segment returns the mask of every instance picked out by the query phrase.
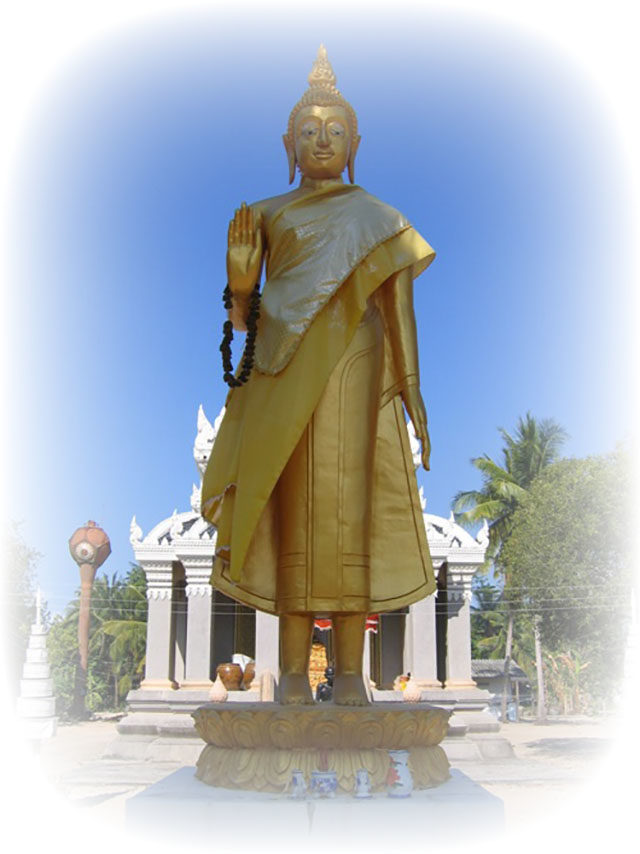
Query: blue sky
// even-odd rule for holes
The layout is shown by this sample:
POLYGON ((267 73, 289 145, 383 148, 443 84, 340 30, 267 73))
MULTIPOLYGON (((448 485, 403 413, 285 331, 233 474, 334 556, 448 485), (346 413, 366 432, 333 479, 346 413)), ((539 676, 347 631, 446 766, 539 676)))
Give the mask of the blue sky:
POLYGON ((127 536, 134 512, 144 533, 175 509, 186 510, 196 470, 191 456, 198 403, 214 418, 224 399, 219 353, 227 221, 239 203, 286 191, 287 169, 281 138, 291 108, 302 93, 319 43, 325 42, 342 91, 356 109, 363 138, 356 165, 356 182, 403 212, 436 249, 437 259, 415 285, 422 381, 433 447, 431 473, 420 473, 430 512, 447 516, 454 493, 480 485, 469 458, 501 449, 497 426, 511 428, 524 412, 557 419, 571 434, 565 453, 576 456, 607 452, 630 433, 633 401, 623 391, 629 371, 630 229, 625 166, 606 103, 567 55, 526 31, 489 19, 436 12, 318 27, 300 13, 248 32, 241 14, 185 14, 132 26, 87 45, 53 78, 25 130, 14 176, 13 277, 16 292, 11 341, 10 511, 28 543, 42 553, 38 576, 52 610, 62 609, 78 584, 77 570, 67 552, 67 539, 89 517, 107 529, 114 550, 103 570, 124 573, 133 557, 127 536))

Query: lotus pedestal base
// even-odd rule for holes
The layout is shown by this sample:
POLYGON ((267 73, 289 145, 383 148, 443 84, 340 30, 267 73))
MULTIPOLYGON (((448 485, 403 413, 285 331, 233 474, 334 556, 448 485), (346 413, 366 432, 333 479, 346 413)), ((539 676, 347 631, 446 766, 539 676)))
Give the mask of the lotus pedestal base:
POLYGON ((359 707, 347 707, 324 703, 311 706, 284 706, 274 703, 242 703, 206 705, 193 712, 196 730, 207 744, 197 762, 196 777, 211 786, 252 791, 283 792, 289 787, 293 770, 301 770, 308 782, 313 770, 327 768, 336 772, 338 780, 338 793, 353 793, 356 773, 362 767, 368 771, 373 792, 386 789, 390 763, 389 750, 407 750, 415 789, 433 788, 449 779, 449 762, 440 743, 447 732, 449 712, 423 703, 389 703, 359 707))

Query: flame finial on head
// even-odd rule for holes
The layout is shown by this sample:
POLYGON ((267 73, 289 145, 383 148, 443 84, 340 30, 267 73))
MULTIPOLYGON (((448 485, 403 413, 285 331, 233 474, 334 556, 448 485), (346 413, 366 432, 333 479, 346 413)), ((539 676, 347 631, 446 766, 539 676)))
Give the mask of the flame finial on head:
POLYGON ((312 69, 308 77, 309 88, 325 88, 337 93, 336 85, 336 77, 328 58, 326 49, 322 43, 318 50, 317 57, 313 64, 312 69))

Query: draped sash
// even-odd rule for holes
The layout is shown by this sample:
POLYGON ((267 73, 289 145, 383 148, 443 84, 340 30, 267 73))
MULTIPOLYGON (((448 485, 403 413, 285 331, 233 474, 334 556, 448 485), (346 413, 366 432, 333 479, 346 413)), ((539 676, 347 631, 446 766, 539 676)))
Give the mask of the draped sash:
POLYGON ((402 214, 356 186, 340 184, 306 195, 283 206, 269 222, 267 234, 268 250, 267 280, 262 293, 260 333, 256 342, 255 365, 263 374, 277 374, 287 366, 310 325, 348 277, 374 248, 411 226, 402 214))
MULTIPOLYGON (((357 188, 344 187, 345 191, 328 194, 332 201, 356 202, 362 218, 371 210, 389 209, 389 218, 368 228, 355 226, 333 233, 331 244, 324 243, 319 223, 326 223, 325 197, 317 193, 286 206, 268 230, 268 275, 257 341, 270 339, 261 354, 272 368, 284 358, 285 364, 275 373, 254 369, 247 383, 229 392, 225 411, 202 483, 202 515, 217 526, 217 544, 212 581, 216 587, 239 602, 276 614, 277 524, 272 496, 278 479, 311 418, 329 378, 356 331, 371 296, 393 274, 408 268, 415 279, 436 256, 432 248, 397 212, 357 188), (319 297, 307 285, 303 272, 317 273, 319 260, 310 258, 322 245, 327 272, 319 297), (302 310, 290 311, 283 294, 293 292, 297 281, 301 298, 292 302, 302 310), (319 203, 317 223, 311 218, 313 198, 319 203), (396 231, 385 239, 380 235, 395 222, 396 231), (358 251, 354 250, 356 232, 364 239, 358 251), (286 333, 269 332, 273 323, 286 333), (313 234, 307 243, 305 227, 313 234), (347 262, 355 265, 344 275, 347 262), (366 234, 373 245, 367 250, 366 234)), ((399 391, 404 377, 396 375, 388 338, 385 334, 383 377, 372 487, 371 611, 391 610, 418 600, 436 589, 399 391), (389 572, 388 557, 393 556, 393 572, 389 572)))

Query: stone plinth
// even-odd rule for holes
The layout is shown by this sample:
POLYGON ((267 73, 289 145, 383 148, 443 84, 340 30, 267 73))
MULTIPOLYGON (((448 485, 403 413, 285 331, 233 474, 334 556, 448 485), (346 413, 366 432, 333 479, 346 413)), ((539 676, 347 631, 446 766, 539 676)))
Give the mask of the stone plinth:
POLYGON ((491 695, 487 690, 479 689, 474 685, 469 687, 451 688, 426 690, 422 692, 422 700, 452 712, 452 716, 449 722, 449 735, 471 733, 499 732, 500 724, 488 710, 491 695))
POLYGON ((339 790, 345 792, 353 791, 356 770, 366 768, 369 773, 373 791, 384 790, 390 763, 388 750, 407 749, 415 788, 420 789, 436 786, 449 779, 449 763, 440 743, 447 733, 449 712, 421 703, 411 704, 404 702, 353 708, 325 703, 312 706, 286 706, 264 703, 207 704, 193 713, 196 730, 207 743, 197 763, 196 777, 215 787, 282 793, 289 783, 293 769, 300 769, 307 777, 324 763, 337 773, 339 790))
POLYGON ((479 842, 504 831, 504 803, 456 769, 452 769, 451 777, 439 787, 415 792, 407 799, 388 798, 385 793, 375 793, 369 800, 358 800, 345 793, 332 799, 291 799, 285 794, 231 790, 206 785, 196 778, 193 767, 184 767, 125 801, 127 831, 140 832, 150 846, 156 841, 173 845, 180 850, 190 846, 204 844, 208 850, 276 850, 282 854, 312 850, 308 845, 342 851, 348 846, 354 851, 396 851, 409 847, 428 850, 438 843, 438 851, 458 850, 462 844, 475 851, 479 842))

